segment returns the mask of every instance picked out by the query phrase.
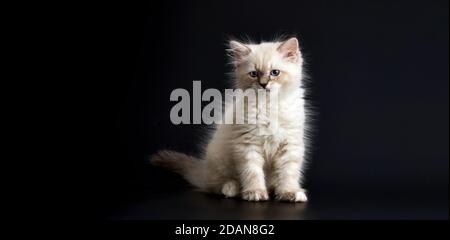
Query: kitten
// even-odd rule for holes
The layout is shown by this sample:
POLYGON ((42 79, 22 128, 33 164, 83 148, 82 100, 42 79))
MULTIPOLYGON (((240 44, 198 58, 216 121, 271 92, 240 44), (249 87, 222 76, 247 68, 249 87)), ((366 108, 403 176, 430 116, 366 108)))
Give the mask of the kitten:
POLYGON ((234 78, 236 87, 243 90, 248 89, 266 89, 266 91, 278 91, 278 121, 252 124, 219 124, 206 148, 204 156, 200 159, 180 153, 166 150, 160 151, 151 157, 151 163, 157 166, 165 167, 179 173, 193 185, 204 191, 222 194, 226 197, 238 197, 250 201, 264 201, 269 199, 269 192, 274 194, 277 200, 296 202, 307 202, 305 190, 300 187, 301 173, 304 161, 305 146, 304 139, 305 117, 302 83, 302 59, 297 38, 291 38, 281 42, 265 42, 258 44, 246 44, 232 40, 229 44, 232 61, 234 65, 234 78), (260 130, 264 130, 267 134, 260 134, 260 130))

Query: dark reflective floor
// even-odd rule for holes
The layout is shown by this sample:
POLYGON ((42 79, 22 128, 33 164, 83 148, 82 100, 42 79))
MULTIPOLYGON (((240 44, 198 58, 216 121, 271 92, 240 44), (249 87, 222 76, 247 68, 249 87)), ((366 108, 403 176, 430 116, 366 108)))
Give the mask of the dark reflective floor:
POLYGON ((248 220, 269 219, 290 219, 294 220, 311 219, 448 219, 448 196, 429 196, 425 193, 409 191, 392 193, 387 192, 362 193, 357 191, 347 190, 333 194, 327 193, 311 193, 309 203, 262 202, 248 202, 237 199, 224 199, 219 196, 197 192, 187 187, 170 191, 149 192, 144 194, 137 200, 133 200, 114 213, 110 218, 116 220, 140 220, 163 219, 193 219, 204 220, 210 219, 225 220, 244 219, 248 220))

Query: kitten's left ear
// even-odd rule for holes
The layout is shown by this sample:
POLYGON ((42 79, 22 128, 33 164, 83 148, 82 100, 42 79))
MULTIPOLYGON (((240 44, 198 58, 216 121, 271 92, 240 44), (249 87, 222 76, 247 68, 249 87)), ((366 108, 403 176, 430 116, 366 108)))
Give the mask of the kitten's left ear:
POLYGON ((283 55, 283 57, 292 62, 296 62, 298 61, 300 56, 299 43, 297 39, 298 38, 293 37, 295 38, 291 38, 285 41, 279 46, 277 50, 283 55))

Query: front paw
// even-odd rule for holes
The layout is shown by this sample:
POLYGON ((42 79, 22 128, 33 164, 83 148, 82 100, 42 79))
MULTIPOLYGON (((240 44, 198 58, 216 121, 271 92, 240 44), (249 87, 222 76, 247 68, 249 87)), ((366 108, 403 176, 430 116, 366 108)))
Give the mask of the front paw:
POLYGON ((276 195, 276 199, 280 201, 297 202, 307 202, 307 198, 306 194, 304 190, 299 190, 301 191, 281 191, 275 194, 276 195))
POLYGON ((249 201, 267 201, 269 198, 269 196, 266 190, 249 190, 242 192, 242 199, 249 201))

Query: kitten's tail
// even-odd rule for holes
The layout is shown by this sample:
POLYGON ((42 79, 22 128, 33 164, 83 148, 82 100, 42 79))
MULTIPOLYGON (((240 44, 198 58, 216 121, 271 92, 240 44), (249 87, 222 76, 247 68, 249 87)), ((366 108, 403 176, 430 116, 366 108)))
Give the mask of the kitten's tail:
POLYGON ((161 167, 177 173, 184 177, 187 181, 196 187, 204 189, 205 179, 206 175, 205 173, 206 169, 204 165, 204 161, 194 157, 181 153, 173 151, 166 150, 162 150, 150 156, 150 163, 155 166, 161 167))

